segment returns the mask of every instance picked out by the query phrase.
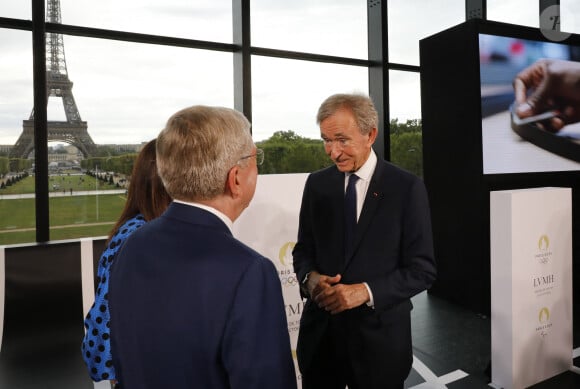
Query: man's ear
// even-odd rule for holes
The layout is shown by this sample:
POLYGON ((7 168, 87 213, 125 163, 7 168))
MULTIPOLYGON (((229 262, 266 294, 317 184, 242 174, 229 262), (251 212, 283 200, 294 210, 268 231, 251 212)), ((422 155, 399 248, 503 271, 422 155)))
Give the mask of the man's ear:
POLYGON ((227 176, 226 185, 226 191, 231 194, 233 198, 239 197, 241 190, 239 176, 239 167, 240 166, 236 165, 230 169, 227 176))
POLYGON ((375 126, 369 133, 369 141, 371 145, 374 143, 377 137, 378 133, 378 130, 375 126))

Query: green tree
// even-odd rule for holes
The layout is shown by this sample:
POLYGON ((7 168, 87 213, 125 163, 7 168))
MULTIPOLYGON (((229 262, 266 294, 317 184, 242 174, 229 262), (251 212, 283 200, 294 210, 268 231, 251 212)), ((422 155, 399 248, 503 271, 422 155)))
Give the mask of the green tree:
POLYGON ((423 177, 423 162, 422 127, 420 119, 407 120, 406 123, 398 123, 398 119, 392 119, 390 123, 391 161, 395 164, 411 172, 420 177, 423 177))
POLYGON ((95 157, 89 158, 81 161, 81 168, 88 170, 96 170, 97 166, 100 172, 110 171, 121 174, 130 175, 132 171, 133 165, 137 157, 137 153, 133 153, 117 156, 95 157))
POLYGON ((390 120, 390 135, 398 135, 403 133, 412 132, 422 132, 422 123, 421 119, 412 119, 408 120, 404 123, 399 123, 398 119, 396 118, 390 120))
POLYGON ((0 157, 0 176, 2 176, 9 172, 9 159, 6 157, 0 157))
POLYGON ((9 161, 9 167, 10 171, 15 172, 19 172, 23 171, 32 167, 32 161, 28 159, 16 158, 11 158, 9 161))
POLYGON ((300 136, 293 131, 277 131, 268 139, 257 143, 257 146, 263 149, 265 154, 265 159, 264 163, 259 170, 260 174, 304 173, 311 172, 332 165, 331 161, 325 153, 323 144, 321 140, 305 138, 300 136))
POLYGON ((98 145, 96 151, 96 155, 93 156, 96 157, 105 157, 118 156, 126 153, 127 152, 122 152, 113 147, 105 145, 98 145))

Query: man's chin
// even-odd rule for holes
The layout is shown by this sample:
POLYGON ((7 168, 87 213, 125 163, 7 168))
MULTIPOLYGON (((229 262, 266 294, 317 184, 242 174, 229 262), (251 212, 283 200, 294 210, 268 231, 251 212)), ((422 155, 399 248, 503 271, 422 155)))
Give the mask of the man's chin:
POLYGON ((338 170, 342 172, 348 172, 352 171, 352 164, 345 161, 346 162, 335 162, 335 164, 338 170))

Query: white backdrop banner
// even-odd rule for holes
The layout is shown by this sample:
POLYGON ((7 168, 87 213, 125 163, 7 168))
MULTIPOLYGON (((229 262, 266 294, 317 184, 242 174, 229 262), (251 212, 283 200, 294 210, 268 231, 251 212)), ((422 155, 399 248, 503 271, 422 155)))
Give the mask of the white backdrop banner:
POLYGON ((302 388, 296 358, 296 347, 301 313, 304 304, 299 294, 298 281, 293 270, 292 251, 297 237, 299 213, 303 189, 308 174, 280 174, 278 175, 259 175, 255 195, 250 205, 234 223, 234 236, 274 262, 279 275, 284 299, 293 356, 295 364, 298 387, 302 388))
POLYGON ((572 209, 570 188, 536 188, 530 189, 490 192, 491 295, 492 381, 494 385, 507 389, 528 387, 570 369, 572 365, 572 209))

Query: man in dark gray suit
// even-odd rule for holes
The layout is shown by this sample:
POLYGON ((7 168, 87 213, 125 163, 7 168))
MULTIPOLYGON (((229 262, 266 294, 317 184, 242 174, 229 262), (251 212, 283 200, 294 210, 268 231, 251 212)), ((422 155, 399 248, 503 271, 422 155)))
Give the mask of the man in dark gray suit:
POLYGON ((113 265, 110 283, 111 336, 113 360, 122 389, 185 388, 296 389, 296 381, 280 281, 274 266, 269 260, 232 237, 232 224, 249 204, 254 194, 257 178, 257 165, 263 161, 263 151, 256 149, 250 134, 250 124, 242 114, 231 109, 218 107, 195 106, 179 111, 169 119, 165 128, 157 137, 157 169, 167 191, 174 200, 165 213, 132 234, 120 251, 113 265))
POLYGON ((436 276, 429 208, 425 186, 419 178, 387 162, 378 160, 372 146, 377 136, 378 114, 368 96, 340 94, 331 96, 322 103, 317 116, 325 150, 336 166, 312 173, 305 184, 299 220, 298 240, 293 252, 295 271, 301 283, 301 295, 307 299, 301 319, 297 351, 303 389, 354 389, 402 388, 412 365, 412 353, 410 315, 412 296, 430 287, 436 276), (348 199, 353 198, 351 216, 347 219, 348 199), (350 224, 353 232, 347 233, 350 224))

